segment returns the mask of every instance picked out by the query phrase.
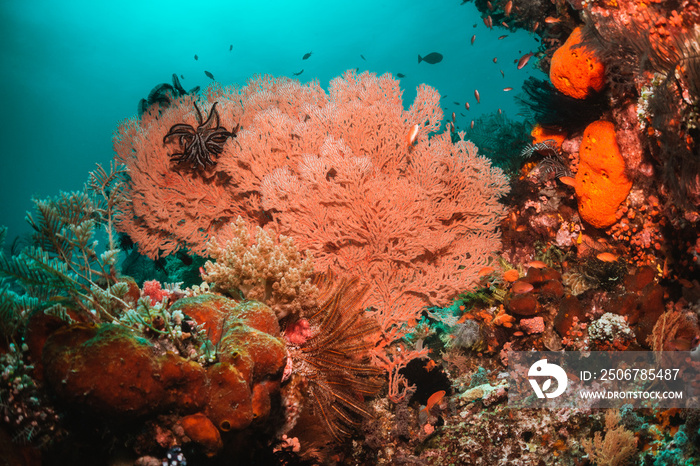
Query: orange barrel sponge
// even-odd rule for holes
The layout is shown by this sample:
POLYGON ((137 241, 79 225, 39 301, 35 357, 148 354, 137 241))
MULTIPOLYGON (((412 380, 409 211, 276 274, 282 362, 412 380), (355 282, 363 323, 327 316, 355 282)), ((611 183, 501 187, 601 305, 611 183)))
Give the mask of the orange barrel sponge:
POLYGON ((629 194, 632 184, 625 174, 625 162, 619 151, 615 136, 614 123, 603 121, 597 121, 592 123, 585 129, 580 149, 579 169, 575 177, 575 186, 580 216, 585 221, 597 228, 605 228, 616 222, 616 212, 619 206, 629 194))
POLYGON ((603 63, 586 47, 579 47, 581 40, 581 27, 574 29, 567 40, 552 56, 550 70, 550 79, 552 83, 560 92, 577 99, 583 99, 587 97, 594 91, 600 91, 605 85, 605 72, 603 63))

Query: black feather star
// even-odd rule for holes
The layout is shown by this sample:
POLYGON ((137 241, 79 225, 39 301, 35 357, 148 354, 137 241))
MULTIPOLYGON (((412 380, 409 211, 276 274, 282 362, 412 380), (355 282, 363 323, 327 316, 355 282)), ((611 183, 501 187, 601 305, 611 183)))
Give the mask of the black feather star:
POLYGON ((223 151, 224 144, 229 137, 235 137, 239 128, 239 124, 230 132, 220 126, 219 115, 216 109, 217 101, 212 106, 207 120, 203 122, 203 118, 197 104, 194 103, 199 125, 196 129, 190 125, 182 123, 173 125, 163 139, 164 145, 176 139, 180 147, 180 152, 173 153, 170 158, 178 164, 187 164, 193 169, 207 169, 217 164, 213 157, 220 155, 223 151))

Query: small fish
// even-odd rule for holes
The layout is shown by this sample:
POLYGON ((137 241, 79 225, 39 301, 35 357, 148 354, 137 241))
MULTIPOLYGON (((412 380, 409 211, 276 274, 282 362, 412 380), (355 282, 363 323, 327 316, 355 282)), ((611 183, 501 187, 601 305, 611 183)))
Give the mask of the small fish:
POLYGON ((231 43, 229 50, 230 51, 234 50, 233 49, 233 45, 231 43))
POLYGON ((367 60, 365 58, 361 53, 360 57, 365 61, 367 60))
POLYGON ((502 23, 501 21, 501 25, 505 28, 508 29, 510 28, 509 24, 504 21, 502 23))
POLYGON ((465 106, 466 110, 470 110, 470 104, 467 102, 465 102, 465 106))
POLYGON ((455 101, 453 101, 453 104, 459 106, 460 105, 459 102, 455 101))
POLYGON ((559 181, 563 184, 568 186, 575 187, 576 183, 574 178, 569 176, 561 176, 560 178, 559 176, 559 181))
POLYGON ((508 35, 502 35, 498 37, 498 40, 501 40, 508 37, 508 35))
POLYGON ((420 127, 417 123, 411 129, 408 134, 407 137, 407 146, 412 147, 416 140, 420 127))
POLYGON ((303 55, 302 60, 307 60, 311 56, 313 52, 309 52, 303 55))
POLYGON ((505 77, 504 72, 503 70, 500 70, 500 74, 501 72, 503 79, 505 77))
POLYGON ((524 336, 524 333, 521 331, 517 331, 513 333, 513 336, 520 337, 520 336, 524 336))
POLYGON ((292 74, 295 76, 298 76, 302 74, 304 71, 304 69, 303 69, 300 71, 292 74))
POLYGON ((518 60, 517 65, 517 69, 521 69, 525 66, 526 66, 529 61, 530 57, 531 57, 535 54, 531 52, 529 53, 524 55, 518 60))
POLYGON ((498 61, 497 57, 494 57, 493 59, 493 63, 497 63, 497 59, 498 61))
POLYGON ((423 367, 427 372, 429 372, 433 370, 437 365, 434 360, 430 359, 423 367))
POLYGON ((401 73, 397 73, 397 77, 399 78, 403 78, 407 75, 401 73))
POLYGON ((560 22, 561 21, 560 18, 552 17, 553 16, 549 16, 545 18, 545 23, 550 24, 555 24, 560 22))
POLYGON ((510 269, 503 274, 503 279, 508 282, 515 282, 520 277, 519 272, 515 269, 510 269))
POLYGON ((443 55, 437 52, 433 52, 423 57, 422 58, 419 54, 418 57, 418 62, 419 64, 422 60, 430 64, 435 64, 441 62, 443 58, 443 55))
POLYGON ((484 19, 484 24, 490 29, 494 28, 493 27, 493 21, 490 15, 485 18, 484 19))
POLYGON ((513 88, 511 87, 505 87, 503 90, 503 91, 508 92, 513 90, 513 88))
POLYGON ((506 4, 504 8, 504 12, 506 16, 509 16, 512 10, 513 3, 512 0, 509 0, 506 4))
POLYGON ((527 282, 520 280, 518 280, 513 283, 511 290, 513 293, 520 294, 528 293, 534 289, 533 285, 527 282))
POLYGON ((523 232, 527 230, 527 229, 526 225, 520 225, 516 227, 515 231, 518 232, 523 232))
POLYGON ((204 73, 206 76, 213 80, 215 79, 212 73, 208 71, 205 70, 204 73))
POLYGON ((471 45, 474 45, 475 40, 476 36, 477 35, 473 35, 471 38, 471 45))
POLYGON ((498 115, 501 115, 502 113, 502 109, 500 108, 498 108, 498 115))
POLYGON ((470 128, 473 129, 475 124, 474 120, 471 120, 470 128))
POLYGON ((488 266, 479 270, 477 274, 479 278, 480 277, 481 277, 489 275, 495 272, 495 268, 488 266))
POLYGON ((425 408, 423 409, 426 413, 426 415, 428 415, 433 406, 434 406, 440 402, 445 395, 446 394, 445 390, 441 390, 432 394, 428 399, 425 408))
POLYGON ((682 285, 685 288, 690 289, 694 288, 694 287, 693 283, 688 280, 683 278, 679 278, 678 281, 678 283, 682 285))
POLYGON ((534 27, 533 25, 533 29, 532 31, 534 32, 539 28, 540 24, 539 22, 535 22, 534 27))
POLYGON ((460 112, 460 115, 463 117, 465 117, 465 114, 460 112))
POLYGON ((664 342, 664 349, 674 351, 690 351, 692 348, 691 343, 692 342, 686 339, 675 339, 664 342))
POLYGON ((602 252, 604 253, 600 253, 595 257, 599 260, 603 262, 613 262, 617 261, 619 256, 615 254, 607 252, 602 252))
POLYGON ((476 91, 475 89, 474 94, 478 104, 479 102, 480 104, 480 95, 477 89, 476 91))
POLYGON ((198 56, 196 53, 194 56, 195 61, 196 60, 198 60, 198 56))
POLYGON ((456 116, 455 112, 452 112, 452 121, 454 124, 456 117, 456 116))
POLYGON ((186 79, 183 77, 185 76, 181 74, 180 77, 182 79, 186 79))
POLYGON ((494 9, 492 3, 489 1, 487 1, 487 6, 490 11, 494 11, 492 10, 494 9))
POLYGON ((542 261, 537 260, 533 260, 527 264, 530 268, 542 269, 548 267, 547 264, 542 261))

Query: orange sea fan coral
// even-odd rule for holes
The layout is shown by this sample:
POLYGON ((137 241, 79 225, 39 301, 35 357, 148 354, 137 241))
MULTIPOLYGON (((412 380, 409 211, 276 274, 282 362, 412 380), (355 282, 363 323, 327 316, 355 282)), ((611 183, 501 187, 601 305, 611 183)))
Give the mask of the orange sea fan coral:
POLYGON ((476 273, 500 247, 497 226, 505 208, 497 201, 508 189, 504 173, 478 154, 475 145, 463 140, 453 144, 449 133, 433 134, 441 127, 440 93, 426 85, 419 86, 416 99, 408 111, 404 110, 399 82, 388 74, 381 76, 350 71, 332 81, 327 94, 315 83, 305 85, 286 79, 258 78, 242 88, 210 89, 203 107, 218 101, 222 127, 242 126, 235 140, 228 140, 209 178, 186 177, 170 169, 166 152, 151 140, 160 141, 172 122, 196 119, 181 107, 194 108, 186 97, 163 112, 123 126, 117 140, 120 160, 127 162, 132 178, 132 209, 125 214, 121 227, 151 255, 184 247, 203 252, 205 240, 221 234, 221 224, 239 215, 255 224, 269 224, 276 232, 293 238, 298 248, 312 252, 318 270, 329 269, 342 278, 357 277, 370 288, 361 305, 371 307, 383 333, 383 345, 399 339, 407 330, 405 323, 415 321, 424 305, 443 305, 477 280, 476 273), (417 124, 419 128, 413 146, 406 145, 406 137, 417 124))

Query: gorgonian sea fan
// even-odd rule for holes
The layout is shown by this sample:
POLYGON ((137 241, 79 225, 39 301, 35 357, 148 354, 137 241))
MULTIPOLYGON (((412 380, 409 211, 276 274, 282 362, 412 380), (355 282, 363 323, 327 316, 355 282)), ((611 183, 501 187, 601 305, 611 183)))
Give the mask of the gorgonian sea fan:
POLYGON ((454 144, 448 132, 437 133, 443 115, 438 91, 426 85, 418 86, 416 99, 408 110, 404 109, 399 82, 390 75, 348 72, 331 82, 327 93, 316 83, 303 84, 284 78, 259 77, 240 88, 209 88, 199 105, 207 107, 218 101, 222 127, 242 126, 236 139, 227 141, 210 177, 188 177, 172 169, 161 139, 175 121, 195 121, 191 97, 185 96, 158 115, 151 113, 122 125, 114 141, 119 160, 127 165, 131 178, 129 208, 124 211, 120 228, 134 239, 141 251, 152 257, 185 248, 202 255, 207 239, 218 236, 222 224, 240 215, 252 223, 265 224, 294 239, 299 249, 311 251, 318 271, 329 269, 341 278, 357 277, 370 288, 361 305, 371 306, 386 341, 398 340, 406 331, 403 323, 415 320, 424 304, 443 305, 475 281, 477 272, 501 246, 497 226, 505 210, 497 199, 507 192, 507 178, 462 137, 454 144), (416 124, 419 128, 414 144, 407 143, 407 135, 416 124))

